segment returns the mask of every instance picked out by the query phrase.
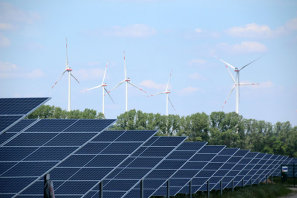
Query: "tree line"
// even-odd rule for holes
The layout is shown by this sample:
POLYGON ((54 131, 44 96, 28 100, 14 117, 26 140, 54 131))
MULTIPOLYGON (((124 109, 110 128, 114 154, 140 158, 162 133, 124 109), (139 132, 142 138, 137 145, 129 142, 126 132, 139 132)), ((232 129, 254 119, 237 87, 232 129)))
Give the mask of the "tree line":
MULTIPOLYGON (((283 155, 287 155, 291 157, 297 157, 297 126, 293 127, 289 122, 278 122, 274 124, 265 121, 252 119, 246 119, 234 112, 229 113, 219 112, 212 112, 209 116, 205 113, 197 113, 187 116, 171 115, 167 116, 159 114, 147 113, 141 111, 131 110, 118 116, 115 125, 110 128, 114 130, 158 130, 158 135, 163 136, 188 136, 188 141, 206 141, 212 145, 225 145, 228 147, 232 147, 244 149, 248 149, 252 151, 283 155)), ((104 119, 104 115, 88 108, 83 111, 75 110, 68 112, 58 107, 46 105, 43 105, 27 117, 30 118, 38 118, 42 119, 47 118, 66 119, 104 119)))

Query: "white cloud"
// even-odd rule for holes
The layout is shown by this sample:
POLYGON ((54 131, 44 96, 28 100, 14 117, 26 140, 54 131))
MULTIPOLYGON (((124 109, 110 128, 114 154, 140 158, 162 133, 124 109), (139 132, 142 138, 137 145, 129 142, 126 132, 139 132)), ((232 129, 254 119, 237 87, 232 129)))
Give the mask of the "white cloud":
POLYGON ((206 63, 206 60, 200 59, 193 59, 188 63, 191 65, 202 65, 206 63))
POLYGON ((289 20, 284 26, 284 28, 288 31, 296 31, 297 29, 297 18, 296 18, 289 20))
POLYGON ((39 15, 33 12, 27 12, 20 9, 9 3, 4 2, 0 2, 0 19, 1 23, 20 23, 31 24, 35 21, 40 18, 39 15))
POLYGON ((271 37, 275 34, 274 33, 269 26, 265 25, 259 25, 255 23, 251 23, 244 26, 234 27, 231 28, 226 31, 229 35, 239 37, 255 38, 262 37, 271 37))
POLYGON ((124 37, 143 38, 144 38, 152 36, 156 34, 156 30, 153 28, 147 25, 143 24, 132 24, 134 25, 124 26, 126 27, 116 26, 113 27, 109 30, 105 31, 105 33, 104 34, 108 36, 124 37))
POLYGON ((0 47, 5 47, 10 46, 10 40, 6 37, 0 33, 0 47))
POLYGON ((13 63, 5 62, 0 61, 0 78, 5 79, 17 78, 21 78, 30 79, 43 77, 44 75, 43 71, 39 69, 37 69, 30 71, 23 71, 13 63))
POLYGON ((75 71, 73 75, 76 75, 79 81, 80 80, 97 80, 101 82, 104 72, 104 69, 92 68, 89 68, 85 69, 80 69, 75 71))
POLYGON ((166 84, 159 84, 151 80, 145 80, 141 82, 140 85, 147 88, 152 89, 165 90, 166 88, 166 84))
POLYGON ((182 95, 186 95, 191 94, 198 91, 199 89, 198 88, 189 86, 189 87, 184 88, 178 92, 182 95))
POLYGON ((7 62, 4 62, 0 61, 0 70, 1 74, 3 72, 8 72, 15 71, 17 68, 16 64, 11 63, 7 62))
POLYGON ((197 73, 193 73, 189 75, 189 78, 193 80, 200 80, 204 79, 204 77, 200 75, 200 74, 196 72, 197 73))
POLYGON ((202 31, 203 30, 199 28, 195 28, 195 32, 197 33, 201 33, 202 31))
POLYGON ((231 36, 249 38, 268 38, 275 37, 290 33, 297 30, 297 18, 293 18, 285 23, 285 24, 277 28, 273 29, 268 26, 269 25, 261 25, 254 23, 247 24, 243 26, 239 26, 233 27, 227 30, 225 32, 231 36))
POLYGON ((13 26, 11 24, 7 23, 0 23, 0 30, 9 30, 13 29, 13 26))
POLYGON ((256 52, 260 53, 265 52, 267 51, 267 47, 263 44, 258 42, 252 41, 243 41, 243 42, 235 44, 222 43, 218 45, 218 49, 221 51, 235 53, 251 53, 256 52))

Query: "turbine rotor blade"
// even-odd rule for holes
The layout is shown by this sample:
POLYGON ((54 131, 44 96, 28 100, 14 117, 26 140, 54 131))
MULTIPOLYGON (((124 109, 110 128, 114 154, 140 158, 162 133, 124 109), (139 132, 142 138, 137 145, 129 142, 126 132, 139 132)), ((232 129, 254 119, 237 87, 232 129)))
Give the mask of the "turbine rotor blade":
POLYGON ((262 57, 257 57, 259 58, 255 59, 247 64, 241 67, 240 70, 241 71, 242 70, 249 65, 256 61, 260 59, 262 57))
POLYGON ((117 88, 126 81, 124 80, 119 83, 113 88, 108 92, 111 92, 117 88))
POLYGON ((59 79, 56 81, 55 82, 52 86, 53 89, 56 85, 62 78, 66 71, 66 69, 61 75, 59 79))
POLYGON ((78 83, 79 83, 78 79, 71 73, 70 74, 77 82, 78 83))
POLYGON ((90 88, 86 89, 86 91, 88 91, 98 88, 102 87, 102 85, 100 85, 90 88))
POLYGON ((170 104, 174 110, 175 112, 176 110, 169 96, 168 99, 168 100, 170 104))
POLYGON ((104 89, 106 93, 109 97, 112 102, 115 103, 113 99, 110 94, 110 90, 109 92, 105 87, 104 89))
POLYGON ((165 94, 165 92, 160 92, 158 93, 149 95, 151 96, 155 96, 163 94, 165 94))
POLYGON ((107 69, 107 64, 106 64, 103 77, 102 84, 104 83, 106 75, 107 69))
POLYGON ((234 83, 236 83, 236 82, 233 75, 232 74, 229 67, 226 67, 227 70, 234 83))
POLYGON ((220 61, 226 65, 227 66, 233 69, 234 71, 235 69, 236 68, 232 65, 228 63, 222 59, 219 59, 219 61, 220 61))
POLYGON ((227 97, 225 100, 223 105, 222 106, 222 110, 229 99, 236 85, 237 84, 234 84, 227 97))
POLYGON ((260 84, 258 83, 243 83, 245 82, 241 83, 238 85, 243 86, 248 86, 250 85, 255 86, 260 84))
POLYGON ((123 52, 124 60, 124 71, 125 79, 127 79, 127 69, 126 64, 125 51, 123 52))
POLYGON ((141 88, 138 87, 134 84, 130 82, 128 82, 129 84, 141 91, 145 93, 148 93, 146 91, 141 88))
POLYGON ((172 74, 172 73, 171 71, 169 77, 168 82, 166 88, 166 92, 168 90, 170 85, 172 74))

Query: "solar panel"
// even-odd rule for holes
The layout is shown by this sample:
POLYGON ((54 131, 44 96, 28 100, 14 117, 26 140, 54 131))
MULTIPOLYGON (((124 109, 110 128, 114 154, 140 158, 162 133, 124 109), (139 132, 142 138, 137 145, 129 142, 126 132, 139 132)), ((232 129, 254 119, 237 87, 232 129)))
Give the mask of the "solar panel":
MULTIPOLYGON (((103 192, 103 196, 106 197, 116 196, 121 197, 131 197, 131 192, 133 195, 133 188, 139 189, 139 183, 141 179, 148 178, 154 178, 156 177, 167 178, 176 170, 156 170, 156 167, 160 165, 176 148, 177 146, 181 145, 185 138, 186 137, 154 137, 149 140, 142 146, 136 150, 134 154, 129 157, 126 161, 123 161, 121 165, 106 177, 104 181, 103 192), (125 166, 122 165, 125 164, 125 166)), ((98 193, 98 186, 92 189, 93 192, 98 193)))
MULTIPOLYGON (((206 144, 206 142, 184 142, 178 147, 151 172, 143 181, 144 183, 143 187, 143 191, 145 195, 145 197, 149 197, 150 196, 169 180, 186 162, 190 160, 190 158, 202 149, 206 144), (187 156, 186 158, 184 157, 187 156)), ((133 197, 139 197, 140 193, 140 188, 134 188, 129 194, 130 198, 133 194, 133 197)))
POLYGON ((50 99, 48 98, 0 98, 0 133, 2 133, 6 131, 11 127, 18 122, 27 115, 43 104, 50 99))
MULTIPOLYGON (((142 136, 149 138, 154 135, 157 131, 146 131, 145 133, 142 131, 104 131, 93 138, 77 150, 68 157, 61 161, 50 169, 51 179, 55 186, 55 197, 63 196, 80 197, 89 192, 94 186, 98 186, 98 182, 103 179, 123 161, 133 153, 139 146, 143 145, 147 141, 142 136), (128 139, 127 134, 133 135, 135 140, 128 139)), ((39 180, 35 182, 22 192, 21 195, 25 196, 43 196, 43 188, 38 188, 35 186, 41 186, 43 181, 41 177, 39 180)), ((137 175, 139 170, 134 170, 134 172, 128 171, 122 173, 122 177, 137 175)), ((79 132, 71 134, 80 134, 79 132)), ((83 134, 89 134, 87 132, 83 134)))
POLYGON ((206 183, 201 184, 201 181, 209 181, 210 188, 212 188, 216 185, 219 180, 219 178, 217 177, 213 177, 221 168, 239 149, 231 148, 225 148, 219 152, 203 169, 200 173, 196 174, 192 182, 192 186, 193 192, 201 191, 205 191, 206 189, 206 183), (199 183, 195 181, 200 180, 199 183))
MULTIPOLYGON (((256 153, 258 154, 249 162, 247 166, 246 166, 235 176, 233 182, 234 180, 234 187, 240 185, 240 183, 245 176, 253 173, 253 171, 257 170, 257 166, 258 166, 265 156, 265 154, 260 153, 256 153)), ((231 188, 232 186, 232 181, 230 181, 228 185, 230 185, 227 187, 231 188)))
MULTIPOLYGON (((2 190, 0 196, 7 194, 12 194, 20 192, 24 190, 24 185, 17 185, 13 189, 8 185, 14 185, 15 179, 21 177, 25 179, 24 184, 28 181, 32 182, 42 177, 42 175, 65 158, 85 144, 94 137, 99 134, 100 131, 83 133, 73 133, 55 130, 57 132, 48 132, 43 130, 40 132, 36 131, 32 132, 29 130, 24 131, 25 128, 30 126, 30 124, 37 124, 41 121, 44 127, 48 121, 48 125, 54 123, 50 120, 41 120, 37 122, 33 120, 21 122, 10 129, 10 130, 14 131, 19 128, 23 131, 15 133, 7 131, 7 134, 13 134, 13 136, 2 144, 0 148, 0 164, 1 170, 0 179, 8 183, 2 187, 1 185, 2 190)), ((109 126, 110 122, 99 120, 90 120, 87 122, 92 123, 96 122, 102 125, 105 123, 105 128, 109 126)))
MULTIPOLYGON (((196 174, 200 173, 203 168, 208 164, 210 160, 217 156, 216 152, 221 150, 225 147, 223 146, 212 146, 206 145, 208 146, 205 146, 200 150, 188 161, 170 178, 170 195, 175 195, 180 192, 183 193, 188 193, 181 190, 194 178, 196 174)), ((159 188, 155 193, 154 191, 154 195, 159 196, 165 195, 166 191, 166 187, 164 184, 163 186, 159 188)))
MULTIPOLYGON (((242 164, 244 157, 250 152, 247 150, 237 150, 234 154, 234 155, 230 157, 222 167, 214 174, 212 178, 210 178, 210 182, 212 185, 210 186, 210 190, 217 189, 215 190, 219 190, 220 188, 220 182, 222 181, 223 181, 225 177, 229 174, 230 175, 235 175, 236 171, 242 170, 242 169, 245 165, 242 164), (235 170, 233 173, 232 170, 235 170)), ((222 182, 222 186, 223 186, 223 182, 222 182)))

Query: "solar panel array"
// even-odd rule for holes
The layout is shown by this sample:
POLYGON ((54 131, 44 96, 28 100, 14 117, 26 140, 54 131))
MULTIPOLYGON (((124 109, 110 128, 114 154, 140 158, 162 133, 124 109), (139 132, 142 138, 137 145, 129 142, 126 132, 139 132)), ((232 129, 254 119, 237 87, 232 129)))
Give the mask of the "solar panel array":
POLYGON ((0 134, 4 132, 30 113, 43 104, 50 99, 46 97, 42 98, 0 98, 0 134))
POLYGON ((187 194, 199 191, 216 190, 261 183, 269 176, 278 176, 280 172, 280 165, 296 163, 295 159, 284 156, 260 153, 222 146, 209 145, 205 142, 185 142, 186 137, 162 137, 154 136, 157 131, 112 131, 107 129, 116 121, 111 119, 99 120, 64 119, 21 119, 49 99, 47 98, 33 99, 0 99, 0 113, 0 129, 5 128, 5 132, 0 135, 0 197, 42 197, 44 184, 43 177, 46 173, 50 173, 54 186, 56 197, 106 197, 130 197, 173 196, 179 193, 187 194))

